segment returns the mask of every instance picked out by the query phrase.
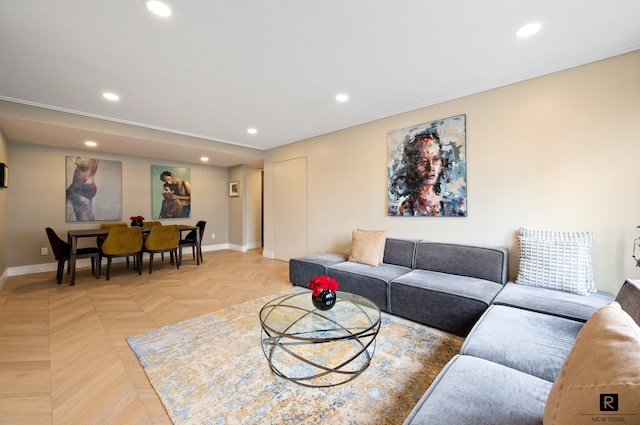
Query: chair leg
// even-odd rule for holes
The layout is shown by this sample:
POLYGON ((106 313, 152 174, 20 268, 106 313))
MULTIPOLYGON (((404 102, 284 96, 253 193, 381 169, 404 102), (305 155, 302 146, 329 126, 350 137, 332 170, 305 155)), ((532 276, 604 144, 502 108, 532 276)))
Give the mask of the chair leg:
POLYGON ((152 272, 152 269, 154 253, 152 252, 150 252, 149 261, 149 274, 153 273, 152 272))
POLYGON ((65 260, 58 260, 57 272, 56 277, 58 285, 60 285, 62 282, 62 278, 64 271, 64 266, 65 260))
POLYGON ((140 276, 141 274, 142 266, 142 262, 143 256, 142 252, 141 252, 137 254, 138 270, 140 276))
POLYGON ((108 257, 107 261, 107 265, 106 280, 108 281, 110 278, 111 264, 112 258, 110 257, 108 257))
POLYGON ((101 274, 101 261, 102 259, 99 255, 96 260, 97 262, 96 267, 96 271, 95 273, 96 279, 99 279, 101 274))
POLYGON ((175 254, 176 259, 175 264, 176 262, 176 268, 179 269, 180 265, 180 263, 177 258, 178 256, 177 248, 173 251, 172 249, 171 254, 172 258, 175 254))

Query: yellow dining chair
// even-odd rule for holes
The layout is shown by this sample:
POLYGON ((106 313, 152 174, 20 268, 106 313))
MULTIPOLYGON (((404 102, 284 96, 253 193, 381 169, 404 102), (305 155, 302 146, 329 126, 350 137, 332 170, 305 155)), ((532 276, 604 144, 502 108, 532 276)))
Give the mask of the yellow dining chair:
MULTIPOLYGON (((143 221, 143 226, 142 224, 143 232, 143 241, 144 239, 145 241, 149 234, 148 232, 149 232, 151 228, 157 225, 161 225, 163 224, 159 221, 143 221)), ((162 252, 161 255, 162 260, 164 261, 164 252, 162 252)))
MULTIPOLYGON (((112 228, 113 227, 128 227, 128 224, 124 222, 107 222, 105 223, 101 223, 99 228, 108 230, 112 228)), ((98 248, 100 248, 106 238, 106 236, 97 236, 96 241, 98 248)), ((126 259, 127 267, 129 264, 129 257, 127 257, 126 259)))
POLYGON ((161 225, 163 224, 159 221, 143 221, 143 229, 150 229, 155 226, 157 225, 161 225))
POLYGON ((176 268, 179 268, 178 253, 179 231, 177 225, 157 225, 152 227, 150 232, 144 243, 144 251, 148 252, 150 256, 149 261, 149 273, 152 274, 153 258, 155 253, 160 253, 169 252, 171 256, 172 264, 175 259, 176 268))
POLYGON ((100 257, 99 266, 101 269, 102 257, 107 257, 107 265, 106 280, 109 280, 111 267, 112 258, 134 256, 134 267, 136 265, 140 276, 142 264, 142 250, 143 244, 142 231, 140 227, 134 226, 132 227, 112 227, 100 248, 100 257))

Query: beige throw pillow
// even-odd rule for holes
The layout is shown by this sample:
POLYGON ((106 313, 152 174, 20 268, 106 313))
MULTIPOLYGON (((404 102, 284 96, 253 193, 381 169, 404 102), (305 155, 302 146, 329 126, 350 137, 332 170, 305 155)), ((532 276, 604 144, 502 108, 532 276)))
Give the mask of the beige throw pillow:
POLYGON ((357 229, 353 231, 351 248, 348 260, 374 266, 379 266, 383 261, 387 230, 369 230, 357 229))
POLYGON ((546 403, 544 415, 544 425, 573 425, 592 424, 598 422, 640 424, 640 328, 616 301, 599 310, 588 320, 580 332, 553 385, 546 403))

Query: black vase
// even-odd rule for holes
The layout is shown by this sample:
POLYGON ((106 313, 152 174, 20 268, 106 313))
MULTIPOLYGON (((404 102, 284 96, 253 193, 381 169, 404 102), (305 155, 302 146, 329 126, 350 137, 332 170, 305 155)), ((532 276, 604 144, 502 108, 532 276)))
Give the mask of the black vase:
POLYGON ((331 309, 335 305, 336 301, 336 292, 329 290, 324 290, 317 296, 312 295, 312 301, 315 307, 319 310, 325 311, 331 309))
POLYGON ((131 222, 131 226, 135 226, 142 227, 143 225, 143 221, 141 220, 132 220, 131 222))

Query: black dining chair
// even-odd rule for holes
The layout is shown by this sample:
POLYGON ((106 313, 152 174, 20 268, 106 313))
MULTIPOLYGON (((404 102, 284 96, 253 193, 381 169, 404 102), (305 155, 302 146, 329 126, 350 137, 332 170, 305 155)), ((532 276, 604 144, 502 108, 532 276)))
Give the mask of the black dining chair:
MULTIPOLYGON (((52 228, 48 227, 47 226, 46 231, 54 256, 58 263, 57 268, 57 283, 61 285, 65 261, 68 261, 68 274, 70 271, 70 259, 71 249, 69 244, 60 238, 52 228)), ((76 258, 91 258, 92 273, 98 278, 100 277, 100 268, 96 267, 96 263, 99 259, 99 251, 97 247, 91 247, 87 248, 78 248, 76 258)))
MULTIPOLYGON (((182 258, 182 248, 184 247, 191 246, 193 258, 195 259, 197 243, 196 242, 196 230, 193 230, 187 234, 185 238, 179 241, 179 261, 181 264, 182 258)), ((198 221, 196 225, 198 228, 200 239, 200 244, 202 244, 203 237, 206 224, 206 221, 198 221)), ((201 248, 198 253, 201 262, 203 261, 201 248)))

